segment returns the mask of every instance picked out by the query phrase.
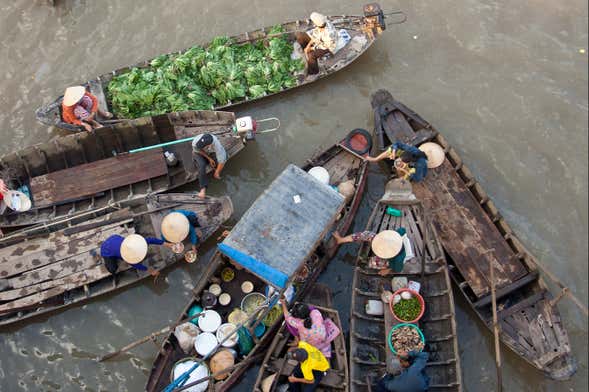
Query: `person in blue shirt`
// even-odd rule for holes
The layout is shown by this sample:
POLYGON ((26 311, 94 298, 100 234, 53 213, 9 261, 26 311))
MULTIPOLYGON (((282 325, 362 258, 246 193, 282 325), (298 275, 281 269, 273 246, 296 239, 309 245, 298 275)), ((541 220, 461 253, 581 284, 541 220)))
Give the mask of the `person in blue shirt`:
POLYGON ((420 182, 426 177, 428 168, 428 159, 426 154, 418 148, 400 142, 396 142, 389 147, 389 148, 379 155, 375 157, 367 157, 366 160, 370 162, 377 162, 385 159, 389 159, 393 161, 393 165, 398 177, 415 182, 420 182))
MULTIPOLYGON (((178 209, 170 211, 170 214, 175 213, 179 213, 183 215, 187 218, 189 224, 188 227, 188 237, 190 241, 192 249, 196 254, 197 248, 203 235, 203 234, 200 228, 201 227, 198 218, 197 214, 193 211, 178 209)), ((162 234, 162 239, 166 240, 165 236, 166 235, 162 234)))
POLYGON ((393 366, 393 374, 386 374, 383 378, 379 380, 375 388, 375 392, 423 392, 428 390, 429 386, 429 378, 425 373, 425 369, 429 354, 426 352, 419 352, 411 351, 410 353, 400 352, 398 356, 398 366, 393 366))
POLYGON ((151 275, 155 277, 159 275, 159 271, 141 264, 147 253, 147 245, 151 244, 156 245, 162 245, 171 248, 172 244, 156 238, 148 237, 144 239, 140 236, 136 234, 131 235, 125 238, 117 234, 109 236, 101 245, 100 254, 104 261, 106 269, 112 274, 116 274, 120 259, 126 262, 134 268, 141 271, 146 271, 151 275))

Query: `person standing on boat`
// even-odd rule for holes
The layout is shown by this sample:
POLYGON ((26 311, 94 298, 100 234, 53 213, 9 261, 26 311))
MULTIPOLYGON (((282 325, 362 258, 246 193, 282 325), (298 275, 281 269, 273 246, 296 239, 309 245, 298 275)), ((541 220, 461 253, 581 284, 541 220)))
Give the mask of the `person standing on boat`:
POLYGON ((223 146, 217 137, 208 133, 204 133, 195 137, 192 143, 193 149, 193 158, 198 168, 199 174, 199 182, 200 190, 198 194, 199 198, 204 198, 206 195, 206 189, 208 185, 207 166, 210 166, 214 171, 213 177, 217 179, 221 178, 220 174, 223 169, 227 159, 227 153, 223 146))
POLYGON ((64 121, 71 124, 83 126, 88 131, 103 127, 96 119, 97 114, 105 118, 112 118, 112 113, 101 110, 98 106, 98 99, 90 93, 82 86, 74 86, 66 89, 64 95, 62 106, 62 116, 64 121))
POLYGON ((104 260, 106 269, 114 276, 118 270, 119 261, 123 260, 134 268, 141 271, 146 271, 151 275, 155 277, 159 276, 159 271, 145 266, 141 263, 145 258, 147 254, 149 244, 158 245, 162 245, 171 249, 172 244, 156 238, 145 238, 137 234, 132 234, 126 237, 115 234, 107 238, 102 244, 100 250, 100 254, 104 260))
POLYGON ((315 27, 308 32, 297 32, 295 35, 297 41, 303 49, 306 56, 308 68, 308 75, 314 75, 319 73, 318 59, 328 54, 334 54, 336 50, 338 38, 338 33, 336 29, 326 16, 314 11, 310 16, 311 21, 315 27))
POLYGON ((199 238, 202 238, 202 232, 200 229, 200 225, 197 214, 193 211, 179 209, 177 210, 173 210, 163 218, 161 226, 162 239, 174 243, 178 243, 184 241, 184 239, 188 237, 193 251, 197 254, 197 248, 199 244, 199 238))
POLYGON ((296 348, 290 348, 288 352, 288 358, 298 362, 291 376, 288 377, 289 385, 289 392, 312 392, 316 390, 330 366, 329 362, 319 349, 306 342, 300 341, 296 348))
POLYGON ((323 316, 318 309, 311 309, 307 304, 301 303, 296 303, 293 307, 292 312, 289 312, 284 299, 280 300, 287 327, 291 332, 296 331, 292 345, 297 346, 300 341, 306 342, 319 349, 326 358, 331 358, 331 346, 330 341, 327 341, 327 332, 323 316))
POLYGON ((332 234, 338 245, 354 242, 371 242, 371 247, 375 256, 371 257, 368 264, 369 268, 379 269, 379 275, 385 276, 393 272, 399 273, 403 271, 405 259, 407 254, 403 238, 406 234, 406 229, 401 227, 394 230, 387 230, 377 233, 370 231, 365 231, 356 233, 343 237, 337 231, 332 234))
POLYGON ((393 370, 391 374, 387 374, 381 379, 378 382, 374 389, 375 392, 424 392, 428 390, 429 386, 429 378, 425 373, 425 369, 429 354, 426 352, 417 352, 411 351, 410 353, 400 352, 398 358, 393 358, 392 368, 393 370))

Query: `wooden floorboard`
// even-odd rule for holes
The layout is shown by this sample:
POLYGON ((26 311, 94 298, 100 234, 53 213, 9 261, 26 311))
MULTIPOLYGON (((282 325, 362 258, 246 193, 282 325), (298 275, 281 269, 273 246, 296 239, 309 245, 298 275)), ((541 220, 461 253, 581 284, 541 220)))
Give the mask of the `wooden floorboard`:
POLYGON ((147 179, 161 176, 167 174, 167 168, 161 147, 153 150, 132 154, 127 154, 101 160, 50 173, 45 175, 32 178, 30 185, 35 207, 39 208, 82 198, 115 188, 143 181, 147 179))

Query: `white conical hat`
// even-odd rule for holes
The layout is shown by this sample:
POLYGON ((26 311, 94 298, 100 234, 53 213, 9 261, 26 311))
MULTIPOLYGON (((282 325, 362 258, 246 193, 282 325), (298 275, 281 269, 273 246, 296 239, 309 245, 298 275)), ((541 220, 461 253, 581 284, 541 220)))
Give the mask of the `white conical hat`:
POLYGON ((32 203, 29 197, 23 193, 18 191, 10 190, 4 194, 4 201, 7 206, 11 209, 18 212, 25 212, 31 209, 32 203))
POLYGON ((75 86, 71 87, 68 87, 65 91, 63 100, 63 104, 66 106, 72 106, 74 105, 81 100, 86 91, 84 87, 82 86, 75 86))
POLYGON ((189 232, 189 228, 190 224, 187 218, 184 214, 177 212, 172 212, 167 214, 162 221, 161 228, 162 233, 165 239, 170 242, 175 243, 179 243, 183 241, 188 236, 189 232))
POLYGON ((311 21, 312 21, 315 26, 321 26, 325 25, 327 21, 327 17, 324 15, 316 12, 312 12, 310 16, 311 21))
POLYGON ((135 234, 131 234, 124 239, 121 245, 120 252, 122 257, 124 261, 130 264, 137 264, 144 260, 147 254, 148 249, 148 245, 145 239, 141 235, 135 234))
POLYGON ((403 242, 401 235, 397 232, 393 230, 387 230, 379 233, 375 236, 371 243, 372 250, 375 255, 383 259, 389 259, 395 256, 400 252, 402 248, 403 242))
POLYGON ((419 148, 422 152, 426 154, 427 158, 427 168, 436 168, 443 164, 445 158, 445 154, 443 148, 439 145, 435 143, 431 142, 427 142, 419 146, 419 148))
POLYGON ((330 179, 330 175, 328 171, 324 167, 320 166, 316 166, 311 168, 308 172, 310 175, 314 177, 322 183, 328 185, 329 185, 330 179))

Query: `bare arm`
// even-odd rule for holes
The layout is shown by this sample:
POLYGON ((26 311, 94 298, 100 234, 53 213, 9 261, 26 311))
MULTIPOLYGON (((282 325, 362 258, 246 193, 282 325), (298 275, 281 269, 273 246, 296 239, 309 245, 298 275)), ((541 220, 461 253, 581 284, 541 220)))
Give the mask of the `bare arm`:
POLYGON ((394 159, 394 150, 392 153, 387 150, 387 151, 382 152, 382 153, 375 157, 370 157, 369 155, 366 159, 367 161, 372 162, 377 162, 387 158, 391 158, 391 155, 394 159))

